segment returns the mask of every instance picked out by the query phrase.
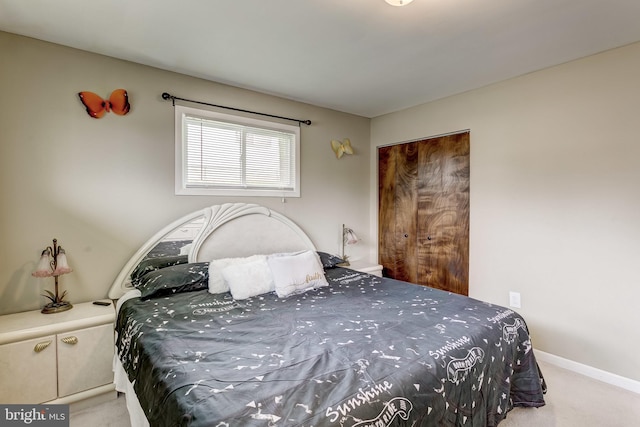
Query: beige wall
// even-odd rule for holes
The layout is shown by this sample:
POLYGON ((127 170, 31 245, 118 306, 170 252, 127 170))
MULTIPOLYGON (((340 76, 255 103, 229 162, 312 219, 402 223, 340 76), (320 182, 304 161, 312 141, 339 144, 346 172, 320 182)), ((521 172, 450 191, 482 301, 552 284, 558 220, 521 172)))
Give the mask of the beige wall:
MULTIPOLYGON (((640 297, 640 141, 637 128, 640 111, 640 43, 626 47, 378 118, 372 119, 372 183, 376 182, 376 146, 466 129, 471 131, 470 296, 502 305, 508 305, 508 291, 521 292, 522 308, 517 310, 525 317, 532 332, 535 348, 635 380, 640 380, 640 312, 638 305, 640 297)), ((378 189, 372 184, 372 233, 376 230, 375 206, 378 189)))
POLYGON ((522 312, 532 332, 537 349, 640 381, 640 345, 638 338, 640 287, 637 271, 640 236, 640 144, 634 128, 640 109, 640 43, 383 117, 365 119, 0 32, 0 205, 0 314, 35 309, 47 302, 39 294, 53 287, 52 279, 39 280, 30 276, 42 248, 56 236, 68 250, 74 272, 61 278, 62 288, 69 290, 72 303, 105 297, 113 279, 131 254, 160 227, 186 213, 208 205, 230 201, 258 202, 285 214, 302 226, 322 251, 338 252, 340 223, 351 225, 366 243, 351 249, 357 259, 374 252, 377 221, 376 146, 464 129, 471 129, 471 296, 506 306, 510 290, 522 293, 522 312), (313 126, 302 128, 302 197, 282 204, 279 198, 237 199, 173 195, 173 107, 159 97, 164 90, 179 96, 313 120, 313 126), (124 118, 110 114, 99 120, 88 118, 75 93, 86 89, 105 96, 120 86, 129 91, 133 108, 124 118), (327 141, 346 137, 350 137, 358 154, 336 161, 327 141))
POLYGON ((339 252, 341 223, 350 225, 364 242, 349 249, 354 258, 367 257, 372 240, 369 235, 369 119, 350 115, 223 85, 0 32, 0 112, 0 314, 40 308, 46 301, 41 295, 44 289, 53 290, 53 279, 35 279, 31 275, 42 248, 56 236, 66 249, 74 272, 61 277, 61 288, 70 291, 70 302, 82 302, 105 297, 113 280, 130 255, 161 227, 189 212, 209 205, 233 201, 260 203, 290 217, 306 231, 319 249, 335 253, 339 252), (161 93, 167 91, 177 96, 314 121, 311 126, 301 126, 302 197, 281 202, 280 198, 234 198, 174 195, 174 111, 170 102, 161 100, 161 93), (76 93, 87 89, 105 97, 113 90, 122 87, 129 91, 132 111, 123 117, 110 113, 98 120, 88 117, 76 93), (329 145, 330 139, 350 137, 357 153, 337 161, 329 145))

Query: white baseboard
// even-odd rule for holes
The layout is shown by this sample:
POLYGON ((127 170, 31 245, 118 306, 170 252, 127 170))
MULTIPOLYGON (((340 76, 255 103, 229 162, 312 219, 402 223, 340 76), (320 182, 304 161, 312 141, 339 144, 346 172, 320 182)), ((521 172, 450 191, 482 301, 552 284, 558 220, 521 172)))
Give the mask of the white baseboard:
POLYGON ((640 394, 640 381, 638 381, 592 367, 542 351, 534 349, 536 358, 540 360, 551 364, 577 373, 615 386, 640 394))

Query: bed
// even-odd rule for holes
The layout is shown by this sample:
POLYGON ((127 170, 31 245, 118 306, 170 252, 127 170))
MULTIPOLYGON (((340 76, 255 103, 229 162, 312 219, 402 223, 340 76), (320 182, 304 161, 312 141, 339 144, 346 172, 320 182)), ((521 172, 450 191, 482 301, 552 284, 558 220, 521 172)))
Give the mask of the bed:
POLYGON ((254 204, 223 204, 202 209, 167 226, 142 246, 120 272, 108 295, 118 300, 114 367, 117 389, 125 394, 133 426, 470 426, 496 426, 514 406, 537 407, 544 405, 545 382, 537 364, 525 320, 511 309, 439 290, 367 274, 341 266, 341 259, 319 250, 296 224, 274 211, 254 204), (181 233, 191 228, 193 234, 184 239, 181 233))

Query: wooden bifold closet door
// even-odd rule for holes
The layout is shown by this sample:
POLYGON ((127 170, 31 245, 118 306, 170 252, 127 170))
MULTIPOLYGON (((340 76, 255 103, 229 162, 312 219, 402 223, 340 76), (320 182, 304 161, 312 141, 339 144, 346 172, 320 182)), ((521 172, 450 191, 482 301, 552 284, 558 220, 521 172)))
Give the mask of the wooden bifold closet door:
POLYGON ((469 219, 470 153, 469 132, 423 140, 378 148, 379 188, 379 256, 385 276, 462 294, 468 296, 469 252, 469 219))

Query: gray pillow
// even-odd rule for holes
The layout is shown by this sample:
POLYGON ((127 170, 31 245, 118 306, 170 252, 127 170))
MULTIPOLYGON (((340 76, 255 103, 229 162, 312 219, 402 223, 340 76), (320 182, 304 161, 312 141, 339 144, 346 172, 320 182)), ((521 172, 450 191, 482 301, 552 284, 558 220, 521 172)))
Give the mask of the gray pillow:
POLYGON ((149 272, 141 278, 136 286, 141 292, 141 298, 144 300, 185 292, 189 292, 208 289, 208 262, 194 263, 181 264, 163 268, 149 272))

